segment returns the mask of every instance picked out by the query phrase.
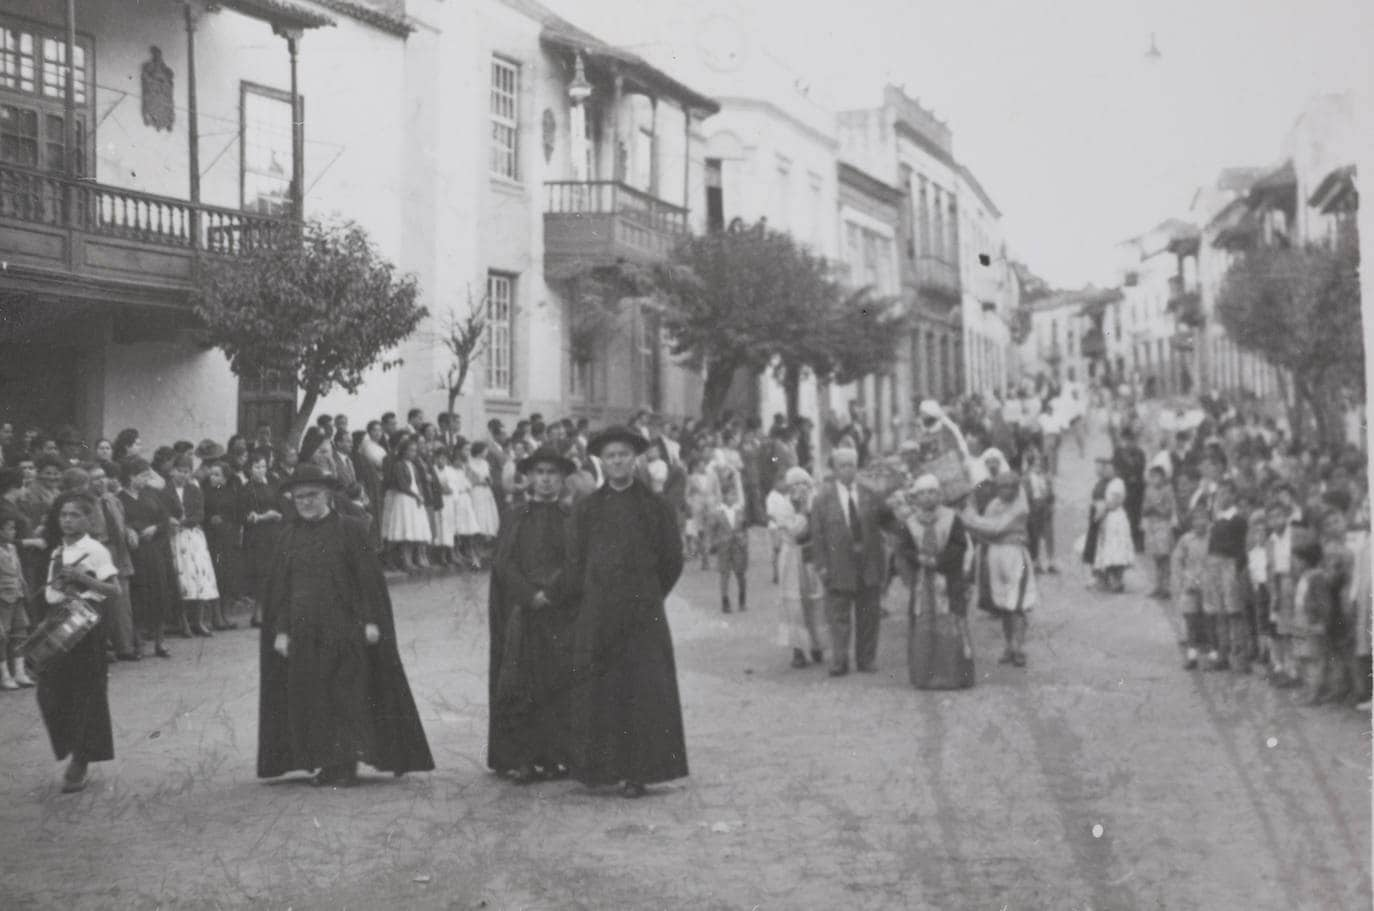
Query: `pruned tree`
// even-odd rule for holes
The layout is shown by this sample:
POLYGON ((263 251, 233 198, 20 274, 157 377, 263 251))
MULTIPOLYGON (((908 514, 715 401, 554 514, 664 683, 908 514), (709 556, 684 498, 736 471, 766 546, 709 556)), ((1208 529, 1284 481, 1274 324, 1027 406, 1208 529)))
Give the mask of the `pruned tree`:
POLYGON ((1265 248, 1252 251, 1236 262, 1228 273, 1216 301, 1216 316, 1232 340, 1239 346, 1290 372, 1296 406, 1291 422, 1296 436, 1302 433, 1302 407, 1310 409, 1321 443, 1339 443, 1344 431, 1339 417, 1341 393, 1363 396, 1364 350, 1361 323, 1358 249, 1352 236, 1333 247, 1265 248))
MULTIPOLYGON (((751 227, 736 223, 726 230, 688 238, 677 250, 671 263, 658 270, 656 283, 666 302, 664 325, 671 341, 671 353, 684 359, 685 364, 704 373, 702 414, 709 421, 722 411, 735 374, 742 369, 757 375, 775 363, 781 368, 784 388, 796 389, 803 368, 825 356, 826 324, 816 322, 817 317, 829 313, 837 292, 826 263, 786 233, 769 228, 762 219, 751 227)), ((789 394, 789 414, 796 416, 796 394, 789 394)))
POLYGON ((418 326, 427 313, 419 304, 416 280, 410 276, 398 276, 393 264, 377 252, 363 228, 353 222, 325 223, 309 220, 300 226, 300 233, 273 247, 262 246, 242 258, 209 260, 193 306, 211 345, 221 348, 237 376, 254 379, 266 375, 290 375, 302 396, 288 437, 297 446, 319 400, 336 388, 355 393, 369 368, 391 369, 402 362, 393 352, 418 326))
POLYGON ((440 341, 451 357, 444 379, 447 401, 447 412, 453 413, 456 401, 461 396, 467 379, 473 367, 484 354, 489 344, 488 326, 490 315, 488 298, 475 299, 469 286, 467 293, 466 311, 462 313, 451 312, 446 319, 440 341))

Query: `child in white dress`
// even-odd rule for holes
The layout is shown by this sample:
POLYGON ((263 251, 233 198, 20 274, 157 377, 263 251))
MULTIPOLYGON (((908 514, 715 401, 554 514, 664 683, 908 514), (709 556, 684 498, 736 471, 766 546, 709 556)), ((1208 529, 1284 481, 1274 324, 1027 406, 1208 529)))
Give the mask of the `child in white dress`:
POLYGON ((490 468, 485 456, 487 445, 479 440, 471 445, 471 456, 466 467, 472 486, 472 502, 478 525, 478 534, 483 538, 494 539, 500 531, 500 517, 498 507, 492 490, 490 468))

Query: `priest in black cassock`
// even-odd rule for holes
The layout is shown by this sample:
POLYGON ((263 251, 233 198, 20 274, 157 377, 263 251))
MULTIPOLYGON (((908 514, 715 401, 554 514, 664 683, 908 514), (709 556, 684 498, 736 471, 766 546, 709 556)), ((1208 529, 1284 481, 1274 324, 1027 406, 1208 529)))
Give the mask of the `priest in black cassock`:
POLYGON ((292 496, 295 514, 281 535, 266 589, 260 648, 261 682, 257 776, 274 777, 296 770, 315 771, 315 785, 348 786, 356 783, 359 761, 398 776, 408 771, 432 771, 434 764, 399 657, 391 605, 383 573, 364 522, 341 515, 331 504, 339 482, 312 464, 301 464, 281 488, 292 496))
POLYGON ((576 611, 566 583, 570 508, 561 501, 565 479, 577 469, 574 463, 551 448, 542 447, 518 463, 518 472, 531 481, 529 500, 512 508, 504 520, 492 568, 489 601, 490 638, 488 767, 520 784, 567 775, 569 759, 568 694, 572 654, 572 623, 576 611))
POLYGON ((634 478, 635 460, 648 446, 644 436, 619 426, 599 433, 587 447, 602 462, 606 483, 577 503, 573 510, 569 581, 580 600, 574 635, 573 680, 573 777, 590 787, 620 782, 626 797, 642 797, 646 785, 685 777, 688 771, 673 647, 664 602, 683 569, 682 539, 670 504, 634 478))

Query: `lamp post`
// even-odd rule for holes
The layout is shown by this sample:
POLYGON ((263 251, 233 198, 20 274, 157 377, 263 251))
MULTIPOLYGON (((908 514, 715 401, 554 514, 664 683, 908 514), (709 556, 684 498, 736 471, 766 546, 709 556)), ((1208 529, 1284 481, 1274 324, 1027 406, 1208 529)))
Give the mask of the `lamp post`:
POLYGON ((575 73, 567 89, 570 102, 570 146, 572 157, 572 169, 574 177, 577 181, 583 182, 590 181, 586 131, 586 103, 593 94, 593 89, 585 74, 585 66, 582 54, 578 52, 575 57, 575 73))

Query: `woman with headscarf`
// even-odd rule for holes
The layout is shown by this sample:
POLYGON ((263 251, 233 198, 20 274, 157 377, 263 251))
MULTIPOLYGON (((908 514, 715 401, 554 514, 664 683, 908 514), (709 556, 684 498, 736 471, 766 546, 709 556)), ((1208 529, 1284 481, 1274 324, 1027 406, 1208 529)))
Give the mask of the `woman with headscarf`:
POLYGON ((768 499, 768 518, 779 545, 777 562, 781 613, 780 643, 792 649, 792 667, 800 669, 823 661, 824 649, 820 632, 823 606, 823 591, 815 568, 811 543, 810 514, 813 495, 813 483, 811 475, 797 465, 788 469, 782 479, 784 488, 768 499))
POLYGON ((1006 645, 999 663, 1025 667, 1024 642, 1029 612, 1038 604, 1038 593, 1028 548, 1029 507, 1018 475, 1009 469, 1001 472, 992 480, 995 497, 989 501, 981 515, 968 506, 959 517, 978 545, 976 568, 978 607, 1001 618, 1006 645))
POLYGON ((972 687, 975 681, 972 646, 967 626, 967 593, 963 575, 964 561, 970 542, 958 514, 941 503, 941 484, 933 474, 920 476, 908 491, 898 491, 890 501, 898 523, 896 554, 900 573, 909 588, 908 617, 908 663, 910 683, 917 689, 955 689, 972 687))

